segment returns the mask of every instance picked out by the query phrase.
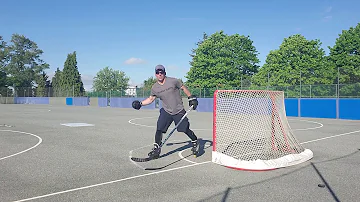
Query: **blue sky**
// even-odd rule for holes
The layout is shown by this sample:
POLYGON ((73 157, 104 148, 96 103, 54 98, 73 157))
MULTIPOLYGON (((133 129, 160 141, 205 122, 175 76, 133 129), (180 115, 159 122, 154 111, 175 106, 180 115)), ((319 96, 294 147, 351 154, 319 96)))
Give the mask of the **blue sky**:
POLYGON ((343 30, 356 26, 360 21, 360 0, 306 0, 300 1, 278 0, 254 0, 250 1, 230 0, 217 1, 205 0, 183 0, 179 1, 169 0, 106 1, 64 0, 59 1, 39 0, 28 1, 24 0, 2 0, 0 16, 1 21, 0 35, 4 37, 4 41, 10 41, 12 33, 22 34, 36 42, 44 52, 41 58, 51 65, 47 75, 52 76, 58 66, 61 70, 68 54, 76 50, 79 70, 86 89, 90 90, 93 78, 99 70, 107 66, 111 68, 123 71, 130 77, 131 84, 140 84, 149 77, 154 75, 154 67, 158 64, 166 65, 168 75, 186 80, 184 76, 191 69, 189 64, 191 49, 196 48, 195 43, 201 39, 204 32, 210 34, 222 30, 227 34, 249 35, 259 53, 260 65, 264 63, 269 50, 277 49, 283 40, 293 34, 300 33, 308 39, 320 39, 327 54, 329 46, 333 46, 338 35, 343 30))

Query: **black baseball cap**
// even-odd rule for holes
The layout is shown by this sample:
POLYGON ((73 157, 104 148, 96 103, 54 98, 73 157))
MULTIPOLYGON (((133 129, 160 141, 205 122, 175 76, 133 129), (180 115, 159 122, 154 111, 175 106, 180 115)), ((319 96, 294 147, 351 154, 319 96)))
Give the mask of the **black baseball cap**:
POLYGON ((155 67, 155 71, 159 71, 160 70, 164 72, 165 72, 165 67, 162 65, 158 65, 155 67))

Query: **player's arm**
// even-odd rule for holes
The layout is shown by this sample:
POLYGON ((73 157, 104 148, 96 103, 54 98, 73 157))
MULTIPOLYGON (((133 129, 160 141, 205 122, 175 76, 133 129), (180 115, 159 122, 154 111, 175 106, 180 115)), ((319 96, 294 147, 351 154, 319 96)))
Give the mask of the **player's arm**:
POLYGON ((142 101, 141 104, 143 106, 145 106, 150 104, 157 98, 154 96, 149 96, 149 97, 142 101))
POLYGON ((145 106, 151 104, 156 98, 156 96, 152 96, 152 95, 150 96, 144 100, 140 102, 141 101, 136 100, 132 102, 132 107, 137 110, 138 110, 143 106, 145 106))
POLYGON ((180 89, 183 90, 183 91, 187 96, 188 97, 192 96, 191 95, 191 93, 185 85, 182 85, 180 89))

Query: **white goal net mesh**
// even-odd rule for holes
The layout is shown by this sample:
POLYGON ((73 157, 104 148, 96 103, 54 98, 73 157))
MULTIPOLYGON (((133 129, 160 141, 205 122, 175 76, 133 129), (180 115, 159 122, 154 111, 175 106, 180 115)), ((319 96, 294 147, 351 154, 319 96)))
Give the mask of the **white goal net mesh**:
POLYGON ((212 161, 230 167, 241 169, 260 170, 274 169, 303 162, 313 157, 312 152, 302 147, 293 133, 287 120, 284 102, 284 95, 282 91, 248 90, 219 90, 215 92, 214 97, 213 153, 212 161))

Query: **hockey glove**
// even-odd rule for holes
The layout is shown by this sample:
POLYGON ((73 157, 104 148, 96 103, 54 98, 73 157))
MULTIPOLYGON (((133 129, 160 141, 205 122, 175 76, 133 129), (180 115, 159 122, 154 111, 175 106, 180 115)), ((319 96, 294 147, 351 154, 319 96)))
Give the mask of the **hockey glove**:
POLYGON ((188 97, 189 102, 189 106, 193 106, 193 110, 197 110, 196 109, 198 105, 197 97, 194 95, 192 95, 188 97))
POLYGON ((140 101, 136 100, 132 102, 132 107, 137 110, 139 110, 140 109, 142 105, 140 101))

